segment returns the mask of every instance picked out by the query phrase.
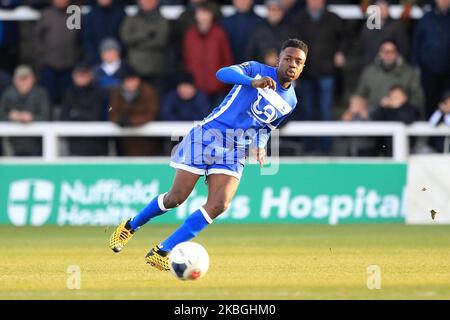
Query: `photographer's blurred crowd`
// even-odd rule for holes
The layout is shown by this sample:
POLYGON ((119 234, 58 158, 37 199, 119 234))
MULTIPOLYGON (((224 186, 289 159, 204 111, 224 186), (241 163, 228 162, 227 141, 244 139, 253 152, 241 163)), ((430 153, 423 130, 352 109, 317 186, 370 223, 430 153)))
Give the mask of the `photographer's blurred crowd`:
MULTIPOLYGON (((63 0, 0 0, 0 9, 11 10, 19 6, 28 6, 41 12, 37 21, 0 20, 0 121, 27 123, 38 121, 111 121, 122 127, 136 127, 154 121, 194 121, 202 119, 221 102, 230 88, 217 80, 215 73, 221 67, 253 60, 276 66, 280 44, 288 38, 295 37, 307 42, 309 49, 306 66, 302 75, 295 85, 299 105, 291 119, 297 121, 395 121, 409 124, 418 121, 428 121, 431 125, 450 124, 450 0, 353 1, 349 0, 235 0, 231 2, 198 0, 77 1, 63 0), (369 5, 377 5, 380 13, 379 26, 373 29, 364 19, 343 19, 326 8, 330 5, 354 4, 365 14, 369 5), (83 5, 90 10, 82 15, 80 29, 68 29, 66 8, 72 4, 83 5), (161 12, 161 6, 182 5, 184 10, 176 20, 166 19, 161 12), (390 18, 389 9, 392 4, 402 5, 402 11, 399 19, 390 18), (411 18, 411 8, 418 5, 425 13, 419 20, 411 18), (268 15, 264 18, 255 13, 255 5, 265 5, 268 15), (221 7, 232 4, 236 12, 231 15, 223 15, 221 7), (127 14, 124 9, 130 5, 137 5, 136 15, 127 14)), ((384 156, 392 154, 392 142, 385 138, 355 138, 343 140, 327 137, 291 138, 281 139, 281 155, 338 155, 343 152, 348 156, 384 156)), ((164 138, 126 137, 118 139, 100 138, 68 138, 69 155, 88 156, 125 155, 130 156, 168 155, 172 144, 164 138)), ((15 138, 9 140, 14 156, 41 156, 42 145, 39 138, 15 138)), ((444 138, 436 137, 419 144, 416 138, 410 141, 413 152, 444 152, 444 138)))

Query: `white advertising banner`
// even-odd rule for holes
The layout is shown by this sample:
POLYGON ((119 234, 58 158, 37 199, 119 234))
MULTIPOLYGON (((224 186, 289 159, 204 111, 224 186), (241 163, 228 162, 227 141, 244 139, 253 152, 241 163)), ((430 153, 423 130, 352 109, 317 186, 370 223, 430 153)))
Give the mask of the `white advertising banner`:
POLYGON ((450 224, 450 155, 417 155, 410 157, 408 164, 407 175, 407 183, 405 193, 405 216, 407 224, 450 224))

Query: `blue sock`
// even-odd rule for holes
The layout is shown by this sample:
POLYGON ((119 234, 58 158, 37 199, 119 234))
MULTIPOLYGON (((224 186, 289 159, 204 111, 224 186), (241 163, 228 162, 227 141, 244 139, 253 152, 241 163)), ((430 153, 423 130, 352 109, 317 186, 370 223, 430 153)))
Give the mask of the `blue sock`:
POLYGON ((212 219, 208 215, 205 209, 202 206, 201 208, 192 213, 176 231, 168 238, 158 246, 158 247, 164 251, 170 252, 177 244, 187 241, 193 238, 207 226, 212 223, 212 219))
POLYGON ((165 193, 155 197, 150 203, 133 218, 130 222, 131 227, 136 230, 141 226, 147 223, 151 219, 155 217, 163 214, 169 210, 164 207, 163 200, 165 193))

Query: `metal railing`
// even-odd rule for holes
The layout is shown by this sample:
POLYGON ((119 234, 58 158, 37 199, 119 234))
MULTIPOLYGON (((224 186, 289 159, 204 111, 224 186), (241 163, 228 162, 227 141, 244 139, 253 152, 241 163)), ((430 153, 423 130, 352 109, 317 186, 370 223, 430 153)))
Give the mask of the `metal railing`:
MULTIPOLYGON (((154 122, 135 128, 122 128, 113 123, 107 122, 38 122, 27 124, 0 122, 0 137, 43 137, 43 161, 57 161, 59 157, 59 139, 70 137, 113 137, 136 136, 159 137, 183 137, 193 126, 193 122, 154 122)), ((393 140, 393 161, 405 161, 409 154, 408 137, 413 136, 445 136, 447 152, 450 141, 450 127, 443 125, 435 127, 425 122, 417 122, 411 125, 405 125, 401 123, 388 122, 307 122, 291 121, 279 130, 280 137, 328 136, 341 137, 364 137, 391 136, 393 140)))

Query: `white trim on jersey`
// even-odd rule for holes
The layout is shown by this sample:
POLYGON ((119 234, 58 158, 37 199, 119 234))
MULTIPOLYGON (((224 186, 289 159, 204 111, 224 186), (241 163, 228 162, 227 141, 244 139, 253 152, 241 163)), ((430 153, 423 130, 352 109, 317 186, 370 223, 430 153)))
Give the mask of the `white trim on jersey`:
POLYGON ((207 176, 211 174, 223 174, 235 177, 239 180, 241 179, 241 175, 238 173, 231 170, 223 169, 216 169, 212 168, 207 170, 206 173, 207 176))
POLYGON ((200 125, 203 125, 215 119, 225 112, 230 106, 232 104, 239 93, 242 87, 242 85, 239 85, 236 89, 236 90, 227 102, 218 112, 214 114, 209 118, 204 120, 200 125))
POLYGON ((242 74, 244 74, 244 71, 239 66, 235 65, 234 65, 230 67, 242 74))
POLYGON ((178 163, 173 161, 171 161, 169 165, 174 168, 179 169, 180 169, 196 174, 200 175, 204 175, 206 170, 197 168, 183 164, 178 163))

